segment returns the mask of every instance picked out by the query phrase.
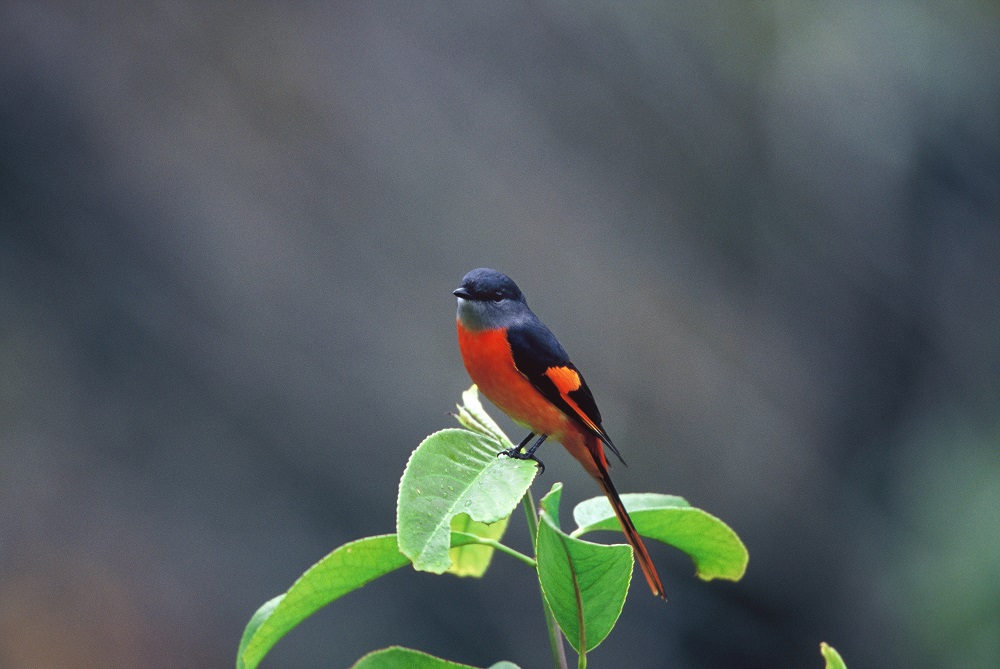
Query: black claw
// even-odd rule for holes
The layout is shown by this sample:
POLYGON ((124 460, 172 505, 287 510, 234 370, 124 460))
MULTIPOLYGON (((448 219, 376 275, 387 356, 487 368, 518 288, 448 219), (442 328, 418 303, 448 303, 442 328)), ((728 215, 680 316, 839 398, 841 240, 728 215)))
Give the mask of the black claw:
POLYGON ((504 456, 520 460, 531 460, 535 462, 539 470, 538 474, 541 475, 545 469, 545 465, 538 457, 531 453, 523 453, 514 448, 501 451, 497 453, 497 457, 504 456))
POLYGON ((521 452, 534 435, 533 431, 526 436, 517 447, 504 450, 498 453, 497 457, 504 455, 515 459, 524 460, 532 460, 536 463, 539 470, 538 475, 544 473, 545 467, 544 463, 534 455, 539 446, 546 440, 547 435, 541 435, 538 439, 527 452, 521 452))

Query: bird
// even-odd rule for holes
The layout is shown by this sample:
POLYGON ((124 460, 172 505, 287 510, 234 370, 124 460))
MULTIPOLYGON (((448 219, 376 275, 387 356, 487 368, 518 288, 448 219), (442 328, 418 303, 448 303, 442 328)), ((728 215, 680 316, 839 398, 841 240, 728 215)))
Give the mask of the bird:
POLYGON ((498 270, 478 268, 468 272, 453 293, 457 298, 456 324, 460 353, 467 372, 482 394, 518 424, 531 430, 518 446, 497 454, 536 461, 541 471, 544 467, 535 454, 539 446, 549 437, 561 443, 598 483, 609 501, 653 594, 665 599, 663 586, 652 560, 611 479, 604 446, 625 463, 604 427, 594 397, 583 376, 552 332, 530 309, 522 292, 512 279, 498 270), (537 433, 539 437, 528 450, 523 450, 537 433))

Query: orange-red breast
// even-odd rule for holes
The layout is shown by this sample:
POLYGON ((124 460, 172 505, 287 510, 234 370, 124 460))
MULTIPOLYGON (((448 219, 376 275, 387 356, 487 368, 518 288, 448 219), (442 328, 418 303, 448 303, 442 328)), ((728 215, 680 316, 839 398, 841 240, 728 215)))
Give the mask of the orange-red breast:
POLYGON ((665 598, 662 584, 650 557, 609 476, 609 467, 604 450, 605 445, 621 460, 620 454, 603 427, 601 416, 587 383, 556 338, 531 310, 517 285, 506 274, 480 267, 469 272, 454 293, 458 297, 457 328, 459 345, 464 364, 472 380, 490 401, 531 432, 521 445, 506 454, 516 457, 535 459, 534 451, 547 436, 559 441, 599 483, 611 504, 653 594, 665 598), (536 433, 541 437, 525 454, 520 451, 536 433))

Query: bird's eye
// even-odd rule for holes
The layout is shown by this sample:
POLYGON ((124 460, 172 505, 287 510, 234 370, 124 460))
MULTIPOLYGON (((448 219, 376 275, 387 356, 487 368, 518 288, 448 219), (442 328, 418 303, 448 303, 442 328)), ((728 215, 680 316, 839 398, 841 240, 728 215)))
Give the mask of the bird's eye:
POLYGON ((498 302, 502 300, 503 299, 503 295, 502 291, 498 291, 500 290, 494 292, 492 296, 492 300, 498 302))

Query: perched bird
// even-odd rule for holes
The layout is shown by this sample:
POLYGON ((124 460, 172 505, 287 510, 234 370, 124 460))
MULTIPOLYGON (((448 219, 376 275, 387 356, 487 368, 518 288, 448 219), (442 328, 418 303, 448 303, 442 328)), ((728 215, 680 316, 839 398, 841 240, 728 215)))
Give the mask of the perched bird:
POLYGON ((609 500, 653 594, 665 598, 663 586, 650 557, 609 476, 609 467, 604 450, 605 445, 625 464, 603 426, 600 413, 587 383, 556 338, 531 310, 518 286, 504 273, 481 267, 469 272, 454 293, 457 297, 457 329, 459 346, 465 368, 473 381, 487 398, 516 422, 532 431, 518 446, 503 453, 509 456, 539 462, 534 452, 548 436, 559 441, 600 485, 609 500), (540 437, 525 453, 524 448, 537 433, 540 437))

